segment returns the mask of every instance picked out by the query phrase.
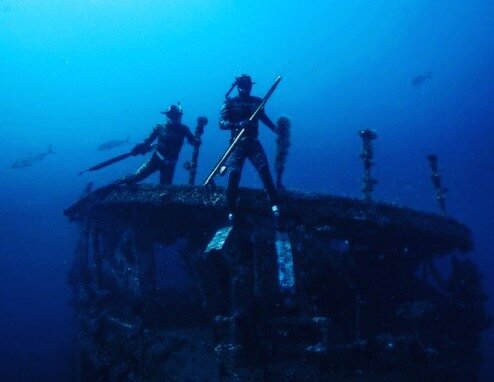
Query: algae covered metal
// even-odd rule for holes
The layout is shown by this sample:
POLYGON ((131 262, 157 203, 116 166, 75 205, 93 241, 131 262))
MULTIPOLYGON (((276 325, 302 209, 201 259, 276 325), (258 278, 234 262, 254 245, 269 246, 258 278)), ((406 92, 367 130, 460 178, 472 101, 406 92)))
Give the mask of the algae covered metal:
POLYGON ((91 194, 67 209, 65 214, 80 227, 80 237, 70 277, 78 328, 79 380, 150 380, 265 381, 386 380, 455 378, 461 380, 475 380, 480 362, 478 351, 481 333, 489 324, 478 270, 466 256, 473 246, 470 230, 455 219, 386 204, 319 194, 283 193, 281 201, 285 215, 293 257, 282 278, 293 296, 287 305, 285 289, 280 290, 276 232, 268 204, 260 190, 241 189, 238 203, 242 218, 227 235, 214 236, 224 222, 226 206, 223 190, 191 186, 159 186, 142 185, 135 187, 116 187, 91 194), (449 264, 449 274, 437 273, 436 262, 440 257, 449 264))

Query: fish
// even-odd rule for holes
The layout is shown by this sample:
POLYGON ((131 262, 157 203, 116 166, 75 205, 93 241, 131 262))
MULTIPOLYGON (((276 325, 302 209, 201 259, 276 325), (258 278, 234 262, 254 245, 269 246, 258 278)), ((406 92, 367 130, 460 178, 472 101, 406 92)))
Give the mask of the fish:
POLYGON ((11 169, 17 169, 32 166, 34 163, 42 161, 48 154, 54 154, 54 152, 52 146, 53 145, 49 145, 48 150, 45 152, 34 155, 28 156, 24 158, 16 160, 11 167, 11 169))
POLYGON ((106 142, 105 142, 98 146, 98 151, 105 151, 110 150, 123 145, 130 142, 129 140, 130 138, 129 136, 124 140, 110 140, 106 142))
POLYGON ((428 72, 425 74, 415 76, 412 81, 412 86, 416 87, 419 86, 423 85, 426 81, 432 78, 432 72, 428 72))

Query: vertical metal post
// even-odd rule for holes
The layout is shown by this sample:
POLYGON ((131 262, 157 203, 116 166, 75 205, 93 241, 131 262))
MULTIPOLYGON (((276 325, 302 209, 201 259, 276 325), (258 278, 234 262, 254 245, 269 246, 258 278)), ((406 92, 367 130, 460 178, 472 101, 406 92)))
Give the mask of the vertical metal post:
POLYGON ((446 210, 445 197, 447 189, 443 187, 441 179, 441 175, 439 174, 438 165, 438 160, 437 155, 431 154, 427 156, 431 169, 431 178, 433 186, 435 190, 435 198, 438 203, 440 212, 442 216, 446 216, 446 210))
POLYGON ((289 148, 291 143, 290 140, 290 132, 291 124, 290 120, 286 117, 280 117, 277 122, 276 156, 275 159, 276 186, 278 191, 284 191, 285 189, 282 183, 282 178, 285 168, 289 148))
POLYGON ((355 340, 357 343, 361 341, 361 302, 360 295, 357 293, 355 297, 355 340))
POLYGON ((362 189, 363 199, 368 202, 372 201, 372 194, 374 187, 377 183, 376 179, 372 178, 371 173, 371 169, 374 164, 372 161, 374 154, 372 145, 372 141, 377 138, 377 134, 369 129, 365 129, 360 131, 359 130, 359 135, 362 139, 363 143, 362 150, 360 157, 362 158, 364 165, 364 174, 362 177, 363 182, 362 189))
POLYGON ((188 173, 188 185, 194 185, 197 172, 198 160, 201 143, 201 138, 204 132, 204 127, 208 124, 208 119, 205 117, 198 117, 194 135, 196 142, 194 146, 191 161, 185 162, 184 166, 188 173))

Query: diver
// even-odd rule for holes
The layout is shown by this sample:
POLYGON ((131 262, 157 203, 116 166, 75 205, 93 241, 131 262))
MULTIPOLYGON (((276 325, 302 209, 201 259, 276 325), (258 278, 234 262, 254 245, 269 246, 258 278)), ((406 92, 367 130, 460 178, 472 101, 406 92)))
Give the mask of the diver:
POLYGON ((170 105, 166 111, 160 113, 166 115, 166 123, 156 125, 151 134, 141 143, 136 145, 131 152, 133 156, 146 154, 150 149, 150 145, 157 138, 157 144, 156 149, 149 160, 142 165, 134 174, 127 176, 115 183, 117 184, 134 184, 139 182, 146 178, 156 171, 160 171, 160 184, 165 184, 167 185, 172 183, 176 164, 185 138, 192 145, 201 144, 194 136, 188 127, 181 123, 182 114, 183 114, 181 106, 170 105))
POLYGON ((230 223, 234 223, 237 210, 237 204, 238 188, 245 159, 249 159, 258 173, 261 179, 276 221, 277 228, 282 228, 279 209, 277 192, 270 172, 266 154, 258 138, 258 119, 276 134, 276 126, 262 109, 257 118, 250 122, 249 119, 254 112, 262 102, 261 98, 250 95, 253 83, 250 76, 243 74, 236 81, 238 96, 226 99, 221 109, 221 116, 219 124, 220 129, 231 131, 231 143, 241 130, 245 128, 244 134, 231 154, 229 165, 231 167, 226 194, 229 211, 228 219, 230 223))

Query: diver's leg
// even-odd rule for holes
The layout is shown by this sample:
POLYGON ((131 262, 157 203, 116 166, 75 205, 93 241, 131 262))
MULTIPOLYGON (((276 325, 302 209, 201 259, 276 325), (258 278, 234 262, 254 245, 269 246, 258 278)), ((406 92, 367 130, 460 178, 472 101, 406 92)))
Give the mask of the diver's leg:
POLYGON ((277 205, 278 199, 277 192, 271 175, 268 162, 267 157, 262 146, 258 140, 254 140, 252 144, 248 153, 248 157, 256 169, 262 181, 264 188, 266 194, 271 205, 277 205))
POLYGON ((135 184, 143 180, 149 176, 158 169, 158 157, 157 159, 154 154, 150 159, 143 164, 135 173, 127 176, 116 182, 119 184, 135 184))
POLYGON ((241 175, 246 156, 246 152, 244 147, 240 143, 234 150, 230 159, 231 170, 229 175, 228 184, 226 191, 226 196, 230 215, 229 218, 233 221, 233 216, 236 212, 238 192, 238 188, 241 177, 241 175))
POLYGON ((278 196, 270 171, 267 157, 261 144, 258 140, 254 140, 249 148, 248 157, 256 169, 263 183, 264 189, 271 207, 271 209, 275 218, 276 225, 278 230, 283 231, 285 230, 285 224, 281 218, 278 203, 278 196))
POLYGON ((161 168, 160 169, 160 184, 164 185, 168 185, 172 184, 173 179, 175 170, 176 163, 172 163, 174 164, 163 164, 161 168))

